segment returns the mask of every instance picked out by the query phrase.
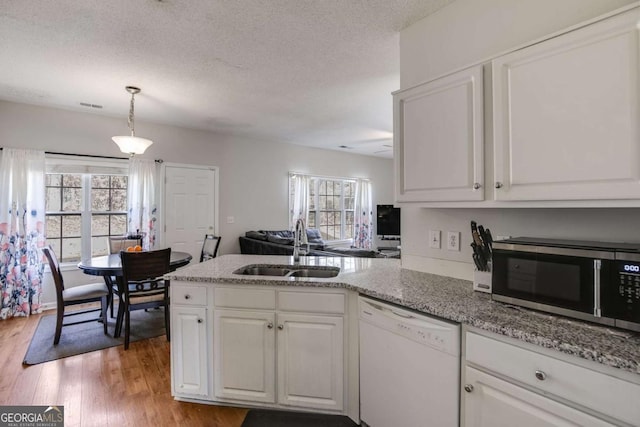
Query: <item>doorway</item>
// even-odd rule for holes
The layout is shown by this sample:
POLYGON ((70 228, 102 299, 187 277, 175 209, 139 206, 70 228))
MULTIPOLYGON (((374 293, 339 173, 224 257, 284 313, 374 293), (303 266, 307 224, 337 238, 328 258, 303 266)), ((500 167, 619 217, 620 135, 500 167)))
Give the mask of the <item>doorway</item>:
POLYGON ((164 222, 164 237, 163 246, 172 248, 172 250, 191 253, 194 261, 199 260, 201 250, 205 234, 214 234, 219 235, 218 222, 218 168, 210 166, 175 164, 163 164, 164 188, 163 200, 164 204, 163 214, 164 222))

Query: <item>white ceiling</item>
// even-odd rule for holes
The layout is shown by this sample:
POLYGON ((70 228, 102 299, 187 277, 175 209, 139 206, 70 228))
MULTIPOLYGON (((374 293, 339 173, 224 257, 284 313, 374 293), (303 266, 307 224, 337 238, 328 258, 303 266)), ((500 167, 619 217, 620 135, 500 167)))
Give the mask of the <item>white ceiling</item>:
POLYGON ((454 0, 55 0, 3 0, 0 10, 0 99, 94 113, 127 119, 130 95, 123 89, 127 85, 139 86, 142 91, 136 98, 137 135, 144 137, 144 122, 152 122, 304 145, 391 158, 392 104, 391 92, 399 88, 399 31, 454 0), (101 109, 81 106, 80 102, 101 105, 101 109))

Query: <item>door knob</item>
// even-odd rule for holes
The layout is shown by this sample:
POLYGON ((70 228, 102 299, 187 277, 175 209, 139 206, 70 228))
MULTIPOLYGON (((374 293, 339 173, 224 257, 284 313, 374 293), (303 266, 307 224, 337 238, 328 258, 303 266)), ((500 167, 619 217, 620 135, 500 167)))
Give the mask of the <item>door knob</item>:
POLYGON ((284 328, 284 326, 280 324, 279 326, 278 324, 278 329, 281 330, 285 329, 284 328))
POLYGON ((498 189, 499 189, 503 187, 503 184, 500 182, 496 182, 495 184, 495 188, 498 189))
POLYGON ((198 317, 197 323, 203 323, 203 319, 199 318, 198 317))
POLYGON ((481 184, 476 182, 476 183, 473 184, 473 189, 476 190, 480 189, 481 188, 481 184))
POLYGON ((188 300, 192 297, 188 294, 185 294, 184 297, 187 301, 188 300))
POLYGON ((267 324, 267 328, 269 329, 273 329, 273 325, 274 327, 273 322, 272 324, 271 322, 267 324))
POLYGON ((469 393, 473 391, 474 389, 473 385, 471 384, 467 384, 464 386, 464 390, 469 393))

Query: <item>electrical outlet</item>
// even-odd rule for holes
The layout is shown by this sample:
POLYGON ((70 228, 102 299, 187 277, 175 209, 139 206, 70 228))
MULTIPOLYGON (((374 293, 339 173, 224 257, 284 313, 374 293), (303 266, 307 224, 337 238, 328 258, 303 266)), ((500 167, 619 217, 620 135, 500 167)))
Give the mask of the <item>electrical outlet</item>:
POLYGON ((235 223, 235 219, 234 216, 227 216, 227 222, 228 224, 232 224, 235 223))
POLYGON ((440 249, 441 247, 441 231, 439 230, 429 230, 429 244, 431 248, 440 249))
POLYGON ((447 234, 447 249, 451 251, 459 251, 460 249, 460 232, 449 231, 447 234))

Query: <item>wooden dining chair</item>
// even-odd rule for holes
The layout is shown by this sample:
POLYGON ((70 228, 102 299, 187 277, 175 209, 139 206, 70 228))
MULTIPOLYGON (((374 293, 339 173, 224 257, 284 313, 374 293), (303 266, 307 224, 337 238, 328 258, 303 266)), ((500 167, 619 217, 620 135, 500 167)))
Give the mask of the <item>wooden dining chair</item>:
POLYGON ((162 276, 170 271, 170 264, 171 248, 161 250, 141 252, 120 252, 123 273, 120 292, 120 301, 116 323, 116 332, 114 336, 119 337, 124 323, 125 336, 124 349, 128 350, 130 338, 130 311, 159 307, 164 307, 166 336, 168 341, 170 340, 170 316, 169 281, 162 276))
POLYGON ((105 283, 94 283, 65 288, 63 279, 57 257, 51 247, 46 247, 42 249, 44 254, 47 259, 55 283, 57 300, 57 313, 56 328, 54 338, 54 346, 59 343, 63 326, 67 326, 97 321, 102 318, 104 334, 108 334, 107 329, 107 320, 106 316, 107 310, 109 290, 105 283), (101 316, 73 322, 65 323, 63 318, 81 315, 92 312, 100 312, 101 316), (66 307, 74 305, 96 302, 100 302, 100 308, 93 308, 65 311, 66 307))
MULTIPOLYGON (((136 238, 132 238, 126 235, 122 236, 109 236, 109 254, 119 254, 120 251, 126 251, 128 247, 142 246, 142 235, 136 238)), ((105 276, 105 281, 110 291, 109 302, 111 319, 114 317, 114 295, 118 295, 117 286, 117 278, 113 276, 109 277, 105 276)))
POLYGON ((215 258, 217 254, 221 239, 221 237, 210 234, 206 234, 204 239, 202 248, 201 253, 200 262, 210 259, 215 258))

